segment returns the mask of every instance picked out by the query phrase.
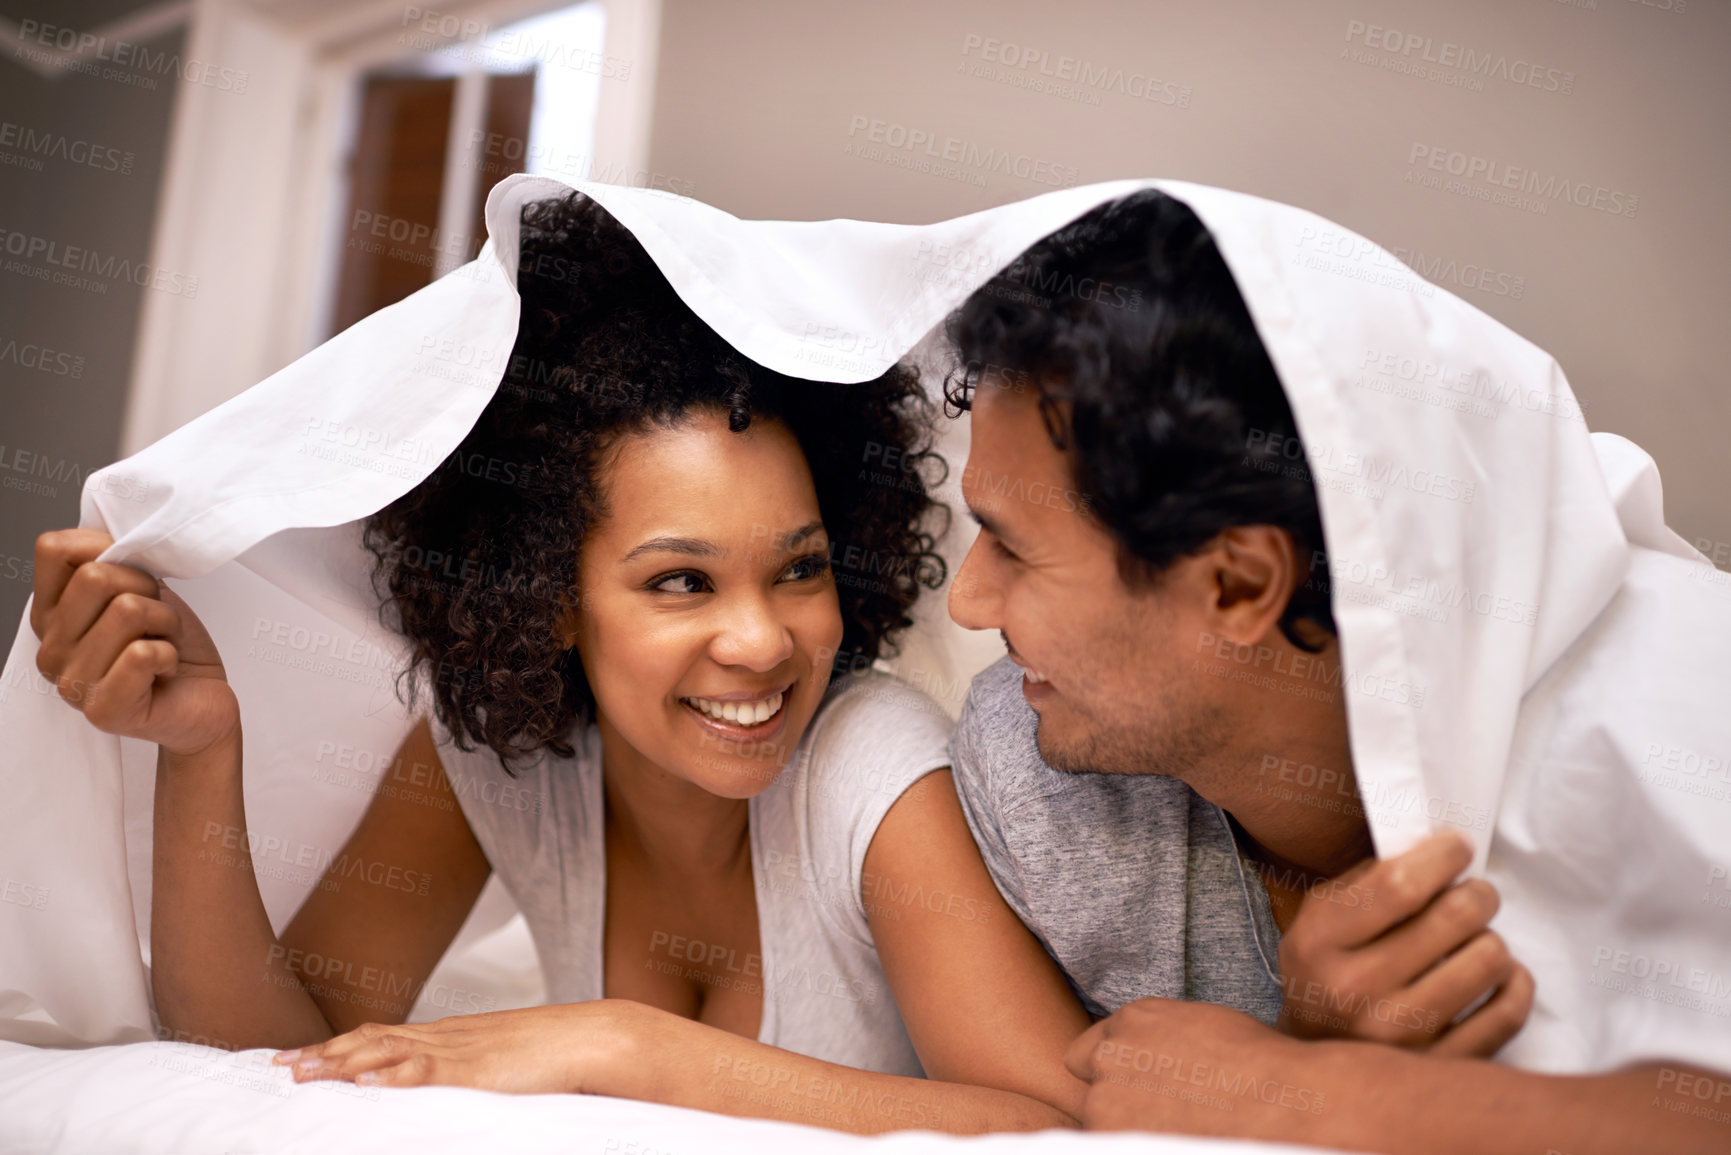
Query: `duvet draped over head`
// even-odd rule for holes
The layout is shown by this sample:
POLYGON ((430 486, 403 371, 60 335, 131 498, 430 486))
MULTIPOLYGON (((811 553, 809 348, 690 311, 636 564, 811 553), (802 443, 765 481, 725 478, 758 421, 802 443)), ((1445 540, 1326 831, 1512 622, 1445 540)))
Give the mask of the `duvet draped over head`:
MULTIPOLYGON (((1731 852, 1729 670, 1712 656, 1731 641, 1731 586, 1664 525, 1657 468, 1643 451, 1615 435, 1591 434, 1555 360, 1484 313, 1420 279, 1374 243, 1302 209, 1175 181, 1125 181, 1068 189, 929 226, 749 221, 657 191, 514 176, 492 190, 486 212, 490 240, 475 261, 349 329, 244 393, 86 483, 81 524, 114 535, 108 555, 170 579, 212 631, 243 705, 249 839, 214 831, 210 852, 253 853, 266 905, 279 931, 351 828, 408 722, 391 686, 402 647, 378 625, 357 524, 435 470, 470 429, 497 386, 517 334, 517 227, 523 205, 578 189, 631 230, 694 312, 745 356, 789 376, 844 383, 875 378, 940 325, 948 313, 1028 246, 1101 203, 1149 187, 1189 204, 1218 241, 1288 395, 1304 446, 1249 445, 1309 471, 1319 498, 1343 671, 1336 685, 1249 653, 1209 653, 1276 692, 1344 694, 1359 790, 1380 854, 1396 853, 1446 825, 1466 831, 1505 902, 1494 924, 1538 979, 1533 1017, 1502 1058, 1540 1070, 1602 1070, 1650 1057, 1731 1069, 1731 910, 1708 900, 1731 852)), ((25 619, 0 683, 0 880, 0 1037, 58 1046, 151 1038, 147 972, 152 750, 95 731, 35 673, 36 640, 25 619)), ((456 958, 510 913, 485 901, 450 952, 456 958)), ((1026 285, 1058 307, 1088 286, 1026 285)))

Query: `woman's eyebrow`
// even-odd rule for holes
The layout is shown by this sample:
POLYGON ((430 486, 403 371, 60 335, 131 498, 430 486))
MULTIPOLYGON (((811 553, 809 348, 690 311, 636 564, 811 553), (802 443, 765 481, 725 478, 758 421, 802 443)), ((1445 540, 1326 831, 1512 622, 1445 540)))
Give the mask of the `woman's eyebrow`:
POLYGON ((645 554, 660 552, 668 552, 706 558, 722 556, 725 552, 713 543, 703 539, 672 536, 661 536, 646 540, 635 547, 624 556, 621 562, 629 562, 645 554))
POLYGON ((823 523, 818 519, 789 532, 781 537, 781 544, 784 549, 791 550, 805 539, 823 530, 823 523))
MULTIPOLYGON (((724 557, 728 551, 705 539, 664 535, 645 540, 630 551, 621 559, 623 564, 648 553, 667 552, 699 557, 710 558, 724 557)), ((817 520, 782 535, 777 541, 783 550, 793 550, 801 541, 824 529, 821 520, 817 520)))

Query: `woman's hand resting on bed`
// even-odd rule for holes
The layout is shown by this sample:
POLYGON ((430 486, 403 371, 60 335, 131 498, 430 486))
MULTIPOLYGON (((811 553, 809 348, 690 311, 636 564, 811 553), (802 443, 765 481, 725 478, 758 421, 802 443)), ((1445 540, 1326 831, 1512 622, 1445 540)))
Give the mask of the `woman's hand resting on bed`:
POLYGON ((36 664, 44 677, 55 683, 60 695, 103 732, 154 742, 170 754, 193 755, 239 733, 239 709, 212 638, 184 601, 141 568, 95 561, 112 542, 110 535, 95 530, 69 529, 45 533, 36 540, 31 627, 41 642, 36 664))
POLYGON ((392 1087, 451 1085, 511 1093, 615 1093, 601 1082, 607 1073, 629 1069, 640 1052, 637 1042, 657 1013, 626 1000, 602 1000, 450 1017, 429 1023, 393 1025, 370 1023, 322 1043, 277 1054, 275 1063, 292 1066, 295 1081, 338 1080, 392 1087))
POLYGON ((1495 888, 1482 879, 1454 882, 1471 861, 1472 849, 1465 839, 1452 833, 1435 836, 1405 854, 1366 862, 1311 890, 1281 942, 1279 954, 1284 1000, 1280 1026, 1291 1035, 1309 1038, 1359 1039, 1458 1057, 1491 1057, 1521 1029, 1533 1004, 1534 984, 1530 972, 1513 958, 1501 938, 1487 926, 1500 904, 1495 888), (1486 1000, 1458 1022, 1454 1020, 1481 999, 1486 1000))

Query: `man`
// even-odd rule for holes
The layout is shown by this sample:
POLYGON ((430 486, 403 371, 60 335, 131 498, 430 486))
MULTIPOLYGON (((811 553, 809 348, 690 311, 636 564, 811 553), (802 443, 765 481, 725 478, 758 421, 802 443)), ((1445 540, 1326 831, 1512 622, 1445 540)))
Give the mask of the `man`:
MULTIPOLYGON (((1633 612, 1609 603, 1623 572, 1531 563, 1558 524, 1626 552, 1607 502, 1559 502, 1536 486, 1475 507, 1433 467, 1418 481, 1367 485, 1364 446, 1304 445, 1287 395, 1325 340, 1377 352, 1350 315, 1312 319, 1282 297, 1277 266, 1256 266, 1260 322, 1280 328, 1284 373, 1279 375, 1215 239, 1186 205, 1152 190, 1102 206, 1042 241, 968 300, 949 329, 967 371, 951 383, 951 403, 974 414, 963 495, 982 529, 952 586, 951 615, 964 627, 1001 631, 1010 656, 977 678, 951 747, 959 794, 997 885, 1062 965, 1101 1021, 1075 1043, 1069 1065, 1090 1084, 1087 1125, 1249 1136, 1389 1151, 1724 1150, 1731 1082, 1691 1056, 1720 1054, 1716 1004, 1666 1036, 1638 1000, 1580 1006, 1578 1023, 1545 1004, 1527 1066, 1597 1073, 1542 1075, 1484 1061, 1519 1031, 1534 997, 1533 978, 1486 925, 1499 899, 1484 881, 1454 884, 1474 850, 1454 834, 1372 863, 1372 826, 1428 819, 1485 833, 1498 780, 1432 795, 1416 817, 1383 786, 1410 769, 1364 753, 1407 746, 1426 773, 1451 761, 1451 733, 1474 728, 1474 717, 1406 719, 1510 653, 1519 689, 1500 748, 1509 765, 1564 765, 1532 711, 1581 691, 1573 657, 1633 612), (1395 597, 1354 583, 1360 558, 1446 557, 1457 545, 1471 574, 1490 517, 1519 529, 1502 548, 1534 575, 1518 599, 1482 589, 1444 612, 1412 598, 1425 581, 1399 582, 1395 597), (1298 1040, 1267 1028, 1264 893, 1280 931, 1285 1023, 1298 1040), (1438 676, 1387 676, 1401 654, 1438 676)), ((1465 418, 1405 410, 1359 378, 1365 400, 1305 383, 1304 427, 1343 430, 1342 407, 1382 405, 1357 431, 1416 454, 1432 443, 1472 464, 1525 456, 1584 477, 1585 434, 1510 418, 1483 434, 1465 418)), ((1574 978, 1526 927, 1570 910, 1588 853, 1519 855, 1522 811, 1508 807, 1492 853, 1527 905, 1509 927, 1548 959, 1538 989, 1574 978)), ((1390 305, 1392 322, 1425 333, 1474 322, 1452 298, 1425 314, 1390 305)), ((1665 848, 1634 845, 1628 869, 1662 874, 1665 848)), ((1552 782, 1537 771, 1509 770, 1511 785, 1552 782)), ((1497 328, 1517 365, 1531 348, 1497 328)), ((1667 816, 1664 799, 1630 810, 1667 816)))

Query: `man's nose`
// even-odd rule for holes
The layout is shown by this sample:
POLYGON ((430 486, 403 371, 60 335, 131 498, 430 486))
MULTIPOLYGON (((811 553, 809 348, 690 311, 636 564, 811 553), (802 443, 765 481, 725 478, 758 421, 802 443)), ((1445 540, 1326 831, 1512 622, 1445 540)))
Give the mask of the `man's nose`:
POLYGON ((948 598, 949 614, 957 624, 969 630, 1001 629, 1001 595, 990 579, 988 564, 981 557, 981 535, 976 538, 951 582, 948 598))

